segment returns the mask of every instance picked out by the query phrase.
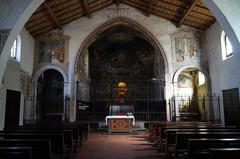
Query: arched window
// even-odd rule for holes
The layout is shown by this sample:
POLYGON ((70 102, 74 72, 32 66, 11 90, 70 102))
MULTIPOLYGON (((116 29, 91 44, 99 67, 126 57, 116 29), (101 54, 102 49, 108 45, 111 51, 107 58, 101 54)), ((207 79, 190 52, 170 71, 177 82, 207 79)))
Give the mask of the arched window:
POLYGON ((223 30, 221 37, 222 54, 222 60, 225 60, 233 56, 233 50, 232 45, 228 37, 224 31, 223 30))
POLYGON ((21 55, 21 39, 19 34, 18 36, 14 42, 12 47, 11 50, 11 57, 16 60, 19 61, 20 61, 21 55))

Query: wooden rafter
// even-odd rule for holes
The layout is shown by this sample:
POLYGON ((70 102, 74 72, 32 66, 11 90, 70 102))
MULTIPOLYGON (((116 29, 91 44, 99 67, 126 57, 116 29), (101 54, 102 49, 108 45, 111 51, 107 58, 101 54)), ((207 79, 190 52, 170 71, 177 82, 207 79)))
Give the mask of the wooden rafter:
POLYGON ((88 2, 87 0, 82 0, 84 9, 86 13, 88 18, 91 18, 91 14, 88 2))
POLYGON ((115 3, 118 7, 120 3, 120 0, 115 0, 115 3))
POLYGON ((147 16, 150 16, 150 13, 153 3, 154 0, 149 0, 149 5, 147 11, 147 16))
POLYGON ((197 0, 193 0, 190 6, 188 7, 183 16, 180 20, 178 24, 177 23, 177 27, 181 27, 182 23, 183 25, 184 20, 188 15, 196 4, 197 4, 197 0))
POLYGON ((51 8, 47 3, 47 2, 42 3, 44 4, 44 5, 47 10, 47 11, 51 18, 54 22, 57 27, 61 28, 61 25, 58 19, 54 13, 51 8))

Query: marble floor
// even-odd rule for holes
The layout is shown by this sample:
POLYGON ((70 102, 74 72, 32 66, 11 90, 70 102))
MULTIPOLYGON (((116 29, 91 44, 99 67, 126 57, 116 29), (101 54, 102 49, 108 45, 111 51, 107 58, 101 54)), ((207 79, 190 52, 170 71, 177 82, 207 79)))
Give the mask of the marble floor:
POLYGON ((138 132, 137 135, 119 134, 112 134, 94 133, 90 133, 89 136, 88 141, 83 144, 82 148, 80 148, 79 152, 75 154, 72 158, 73 159, 148 159, 155 158, 162 159, 166 158, 166 154, 159 152, 159 148, 154 146, 153 144, 146 140, 148 133, 144 131, 142 132, 138 132))

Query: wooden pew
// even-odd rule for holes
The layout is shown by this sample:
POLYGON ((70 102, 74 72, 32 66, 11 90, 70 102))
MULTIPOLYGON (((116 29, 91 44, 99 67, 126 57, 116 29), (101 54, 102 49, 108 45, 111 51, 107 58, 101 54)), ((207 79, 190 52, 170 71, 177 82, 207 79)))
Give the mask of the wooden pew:
POLYGON ((239 159, 240 157, 240 148, 210 148, 210 159, 239 159))
POLYGON ((0 131, 1 134, 1 132, 18 133, 34 133, 49 134, 49 133, 53 134, 58 133, 62 133, 64 136, 64 145, 66 145, 67 151, 67 153, 72 153, 73 151, 74 143, 73 138, 73 134, 72 130, 55 130, 51 129, 49 130, 36 128, 20 129, 17 128, 15 129, 0 131))
POLYGON ((187 152, 188 148, 188 140, 190 139, 207 138, 240 138, 240 132, 177 132, 176 135, 176 146, 175 155, 177 159, 180 153, 182 153, 187 152))
POLYGON ((3 147, 31 147, 32 151, 32 155, 33 159, 43 159, 41 158, 47 159, 51 159, 51 144, 50 140, 31 139, 2 139, 4 140, 0 140, 0 148, 3 147))
POLYGON ((15 147, 9 146, 11 147, 0 147, 0 155, 1 159, 33 159, 32 156, 32 148, 30 147, 15 147))
POLYGON ((220 127, 215 127, 207 126, 203 128, 197 128, 199 127, 194 128, 192 127, 186 128, 182 128, 166 129, 166 152, 169 152, 169 150, 171 147, 175 147, 176 145, 176 133, 179 132, 227 132, 225 131, 230 132, 240 132, 240 129, 235 129, 220 127))
POLYGON ((151 123, 153 128, 154 129, 149 131, 153 134, 152 135, 148 137, 151 138, 156 144, 163 143, 165 143, 164 142, 166 138, 166 129, 184 128, 200 128, 217 127, 222 127, 221 125, 217 124, 213 124, 206 122, 156 122, 156 121, 151 123))
POLYGON ((191 159, 209 159, 209 155, 210 153, 209 149, 212 148, 231 148, 235 147, 236 148, 240 147, 240 138, 225 138, 217 139, 205 138, 202 138, 198 139, 189 139, 188 144, 188 158, 191 159))
POLYGON ((4 139, 46 139, 51 141, 52 150, 54 154, 61 157, 61 158, 68 157, 67 155, 66 146, 64 144, 64 134, 62 133, 28 133, 16 133, 4 132, 0 132, 0 137, 4 139))

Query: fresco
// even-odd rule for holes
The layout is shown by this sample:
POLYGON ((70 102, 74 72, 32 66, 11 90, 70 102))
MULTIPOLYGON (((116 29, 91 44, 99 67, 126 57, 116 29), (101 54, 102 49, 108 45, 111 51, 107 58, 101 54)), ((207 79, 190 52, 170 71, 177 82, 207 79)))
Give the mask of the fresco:
POLYGON ((52 64, 61 64, 66 62, 66 56, 68 48, 68 37, 64 35, 60 34, 53 34, 37 39, 36 53, 37 51, 36 61, 37 63, 52 64))
POLYGON ((110 53, 102 53, 95 50, 94 49, 93 54, 90 55, 90 62, 92 66, 90 70, 91 70, 91 77, 96 81, 106 82, 107 81, 109 82, 121 80, 125 80, 134 82, 141 81, 145 81, 153 76, 153 53, 149 52, 146 50, 142 48, 141 48, 135 52, 129 51, 131 50, 122 49, 118 49, 114 50, 110 53))
POLYGON ((196 33, 192 31, 182 31, 184 32, 179 31, 179 32, 172 34, 172 47, 173 57, 174 61, 178 63, 191 62, 198 60, 200 60, 201 53, 200 40, 200 36, 196 33))

